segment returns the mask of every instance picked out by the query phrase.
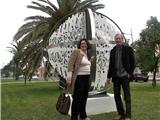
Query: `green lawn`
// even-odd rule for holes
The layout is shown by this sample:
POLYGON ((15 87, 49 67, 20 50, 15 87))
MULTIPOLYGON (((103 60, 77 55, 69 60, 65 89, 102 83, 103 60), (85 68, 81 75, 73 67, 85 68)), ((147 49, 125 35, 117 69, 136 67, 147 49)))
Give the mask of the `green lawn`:
MULTIPOLYGON (((1 78, 1 83, 10 82, 18 82, 22 80, 17 80, 10 78, 1 78)), ((24 81, 24 80, 23 79, 23 81, 24 81)))
MULTIPOLYGON (((16 82, 14 83, 18 82, 17 83, 23 82, 21 83, 25 83, 25 80, 23 79, 16 80, 11 78, 1 78, 1 83, 5 83, 5 84, 9 82, 16 82)), ((44 82, 44 80, 35 80, 33 79, 30 81, 35 82, 40 82, 38 81, 44 82)), ((31 82, 27 80, 26 82, 28 83, 31 82)))
MULTIPOLYGON (((70 120, 70 116, 65 116, 58 113, 55 108, 56 101, 59 94, 59 91, 57 83, 49 82, 45 82, 41 83, 28 83, 25 87, 23 83, 17 84, 18 83, 10 84, 3 84, 1 85, 2 95, 2 103, 1 119, 4 120, 70 120)), ((156 88, 152 88, 151 84, 147 83, 131 83, 132 101, 132 120, 160 120, 160 84, 158 84, 156 88)), ((115 114, 115 112, 111 112, 113 113, 109 113, 91 116, 92 120, 112 120, 115 114)), ((112 89, 109 90, 112 91, 112 89)))

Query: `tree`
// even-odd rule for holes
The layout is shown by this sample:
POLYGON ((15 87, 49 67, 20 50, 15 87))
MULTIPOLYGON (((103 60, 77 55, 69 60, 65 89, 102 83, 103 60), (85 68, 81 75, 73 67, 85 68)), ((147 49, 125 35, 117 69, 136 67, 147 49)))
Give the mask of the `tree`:
POLYGON ((35 70, 39 67, 41 62, 44 55, 44 54, 48 54, 43 50, 48 46, 48 42, 51 35, 67 18, 74 14, 78 12, 84 11, 87 8, 89 8, 96 12, 97 9, 104 8, 104 4, 94 4, 100 0, 82 0, 84 1, 78 0, 57 0, 58 6, 57 8, 53 3, 52 3, 48 0, 37 0, 37 2, 33 1, 32 0, 32 5, 28 5, 27 7, 35 10, 38 10, 46 14, 46 16, 37 15, 28 17, 25 19, 26 23, 20 27, 18 31, 15 35, 14 37, 14 41, 17 41, 20 48, 21 53, 19 63, 23 69, 24 68, 25 68, 27 76, 31 78, 35 70))
POLYGON ((4 66, 1 70, 1 77, 10 77, 10 73, 13 73, 10 63, 8 63, 8 64, 4 66))
POLYGON ((20 58, 21 54, 20 48, 18 43, 16 41, 16 44, 11 44, 12 46, 7 48, 11 49, 9 50, 13 55, 13 57, 11 61, 10 62, 11 67, 12 65, 13 71, 13 75, 15 78, 15 80, 18 80, 20 75, 22 74, 22 70, 20 66, 19 65, 20 58))
POLYGON ((156 17, 151 17, 146 23, 146 28, 142 30, 142 32, 140 34, 140 40, 132 44, 135 50, 136 58, 137 62, 140 63, 143 70, 143 71, 148 72, 153 72, 153 78, 152 85, 155 86, 156 86, 156 73, 158 69, 158 65, 160 57, 160 21, 159 23, 156 17))

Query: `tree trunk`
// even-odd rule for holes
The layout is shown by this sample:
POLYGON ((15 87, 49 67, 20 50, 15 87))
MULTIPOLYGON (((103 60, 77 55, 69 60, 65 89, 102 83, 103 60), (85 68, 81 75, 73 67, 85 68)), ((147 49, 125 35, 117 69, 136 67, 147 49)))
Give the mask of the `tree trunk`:
POLYGON ((152 86, 155 87, 156 87, 156 71, 155 69, 153 75, 152 86))
POLYGON ((26 85, 27 77, 25 73, 24 77, 25 75, 25 87, 26 85))
POLYGON ((152 86, 155 87, 156 87, 156 74, 158 66, 158 59, 159 61, 158 57, 155 62, 154 72, 153 75, 152 86))

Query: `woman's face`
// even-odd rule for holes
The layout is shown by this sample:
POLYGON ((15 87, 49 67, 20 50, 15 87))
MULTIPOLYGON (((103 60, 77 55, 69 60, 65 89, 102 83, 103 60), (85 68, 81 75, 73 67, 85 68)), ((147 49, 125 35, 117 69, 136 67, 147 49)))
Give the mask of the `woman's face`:
POLYGON ((80 49, 84 51, 88 50, 87 49, 87 42, 83 40, 82 40, 80 45, 80 49))

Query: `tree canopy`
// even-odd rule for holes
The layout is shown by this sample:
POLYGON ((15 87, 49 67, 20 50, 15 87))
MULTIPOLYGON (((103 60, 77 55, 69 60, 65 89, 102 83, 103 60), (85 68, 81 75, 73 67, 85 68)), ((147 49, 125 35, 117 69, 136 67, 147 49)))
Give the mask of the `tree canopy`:
POLYGON ((30 16, 24 19, 26 23, 21 26, 18 30, 14 37, 13 41, 18 43, 19 52, 20 54, 15 53, 13 58, 17 58, 16 56, 18 56, 18 62, 19 66, 24 69, 26 74, 31 77, 35 71, 39 67, 41 62, 43 58, 43 56, 47 56, 47 51, 46 53, 45 49, 48 45, 48 42, 51 35, 67 18, 76 13, 79 12, 86 10, 86 8, 89 8, 93 10, 91 11, 95 11, 98 9, 104 8, 104 4, 95 4, 100 0, 82 0, 84 1, 78 0, 57 0, 58 6, 57 6, 48 0, 35 0, 37 1, 32 1, 32 4, 27 6, 30 9, 41 11, 41 12, 46 14, 46 16, 39 15, 31 16, 30 16))
POLYGON ((152 72, 154 73, 153 80, 154 85, 155 83, 155 79, 156 73, 158 69, 158 65, 160 57, 160 22, 158 21, 156 17, 151 16, 151 17, 146 23, 146 28, 144 28, 140 34, 140 39, 132 44, 133 48, 134 47, 136 59, 137 63, 140 64, 141 68, 142 68, 143 72, 148 73, 148 72, 152 72))

